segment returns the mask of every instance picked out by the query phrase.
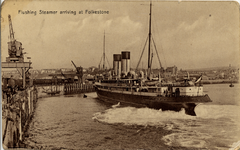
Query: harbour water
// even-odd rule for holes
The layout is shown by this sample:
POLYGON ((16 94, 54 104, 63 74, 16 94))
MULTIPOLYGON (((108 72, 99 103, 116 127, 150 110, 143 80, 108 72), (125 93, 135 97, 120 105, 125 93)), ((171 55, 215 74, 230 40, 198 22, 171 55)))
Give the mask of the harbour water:
POLYGON ((230 149, 236 142, 240 141, 240 97, 239 92, 240 88, 240 84, 235 84, 235 87, 230 88, 228 84, 214 84, 210 85, 204 85, 204 90, 214 102, 206 104, 199 104, 195 109, 197 116, 190 116, 185 114, 184 110, 178 112, 155 110, 147 108, 137 108, 131 107, 113 106, 98 100, 96 93, 87 93, 88 98, 83 98, 83 94, 62 96, 51 97, 39 99, 34 115, 33 119, 28 130, 27 137, 24 142, 27 148, 44 149, 203 149, 230 149))

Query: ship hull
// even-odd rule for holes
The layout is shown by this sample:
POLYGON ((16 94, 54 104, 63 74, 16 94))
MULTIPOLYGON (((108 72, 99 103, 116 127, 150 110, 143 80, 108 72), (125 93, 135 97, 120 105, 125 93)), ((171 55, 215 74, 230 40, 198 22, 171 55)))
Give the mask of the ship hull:
POLYGON ((197 104, 200 103, 211 102, 210 98, 206 95, 202 96, 186 96, 172 97, 152 96, 145 92, 136 92, 111 90, 99 88, 96 88, 97 96, 98 94, 99 99, 109 103, 115 104, 119 102, 121 102, 121 104, 132 106, 141 107, 146 107, 156 109, 160 109, 164 111, 167 110, 179 111, 183 108, 185 109, 185 113, 189 115, 196 116, 196 114, 194 110, 197 104))

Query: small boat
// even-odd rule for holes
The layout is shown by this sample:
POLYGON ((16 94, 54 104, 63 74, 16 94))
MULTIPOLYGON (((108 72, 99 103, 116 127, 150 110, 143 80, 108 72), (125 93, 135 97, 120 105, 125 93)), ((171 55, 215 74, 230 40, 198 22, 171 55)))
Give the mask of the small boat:
POLYGON ((46 89, 42 87, 43 89, 42 93, 45 93, 49 95, 53 95, 60 94, 60 92, 62 91, 58 90, 57 86, 58 85, 54 86, 52 84, 50 89, 46 89))
POLYGON ((84 93, 83 98, 87 98, 87 94, 86 96, 84 93))
POLYGON ((49 95, 53 95, 60 94, 61 91, 43 91, 43 92, 48 94, 49 95))
POLYGON ((234 87, 234 85, 232 83, 228 86, 230 87, 234 87))

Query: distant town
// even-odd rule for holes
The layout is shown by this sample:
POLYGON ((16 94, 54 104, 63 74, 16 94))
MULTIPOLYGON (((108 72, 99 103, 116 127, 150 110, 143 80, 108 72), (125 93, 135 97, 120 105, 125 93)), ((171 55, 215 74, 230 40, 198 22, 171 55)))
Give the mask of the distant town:
MULTIPOLYGON (((202 83, 228 83, 232 82, 234 83, 238 83, 239 77, 239 67, 237 67, 229 65, 230 66, 224 67, 207 68, 203 69, 178 69, 177 66, 167 67, 165 70, 164 68, 158 69, 152 69, 152 77, 158 77, 160 73, 161 78, 176 80, 189 77, 191 80, 195 80, 199 78, 201 75, 202 79, 202 83)), ((52 79, 54 75, 56 77, 54 78, 63 79, 73 79, 71 80, 77 79, 77 70, 74 68, 62 68, 58 69, 49 69, 33 70, 29 70, 28 73, 27 78, 36 79, 52 79)), ((84 68, 82 69, 83 75, 83 81, 92 80, 94 79, 96 75, 105 77, 110 78, 113 71, 113 69, 105 69, 99 68, 92 66, 94 67, 84 68)), ((15 79, 22 79, 21 74, 18 70, 6 71, 2 70, 2 77, 5 78, 10 78, 11 74, 15 79)), ((139 69, 134 71, 138 72, 142 71, 145 73, 147 69, 139 69)), ((135 69, 130 69, 133 70, 135 69)))

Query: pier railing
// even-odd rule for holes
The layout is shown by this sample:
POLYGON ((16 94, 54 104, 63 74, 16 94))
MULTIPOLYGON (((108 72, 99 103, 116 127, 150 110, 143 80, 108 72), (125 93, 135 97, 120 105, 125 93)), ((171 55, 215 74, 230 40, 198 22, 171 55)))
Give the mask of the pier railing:
POLYGON ((4 149, 7 148, 13 148, 20 147, 20 144, 24 137, 24 133, 27 129, 37 103, 38 95, 36 88, 32 87, 30 87, 22 91, 18 91, 14 94, 12 94, 7 92, 3 92, 2 103, 2 141, 4 149))

